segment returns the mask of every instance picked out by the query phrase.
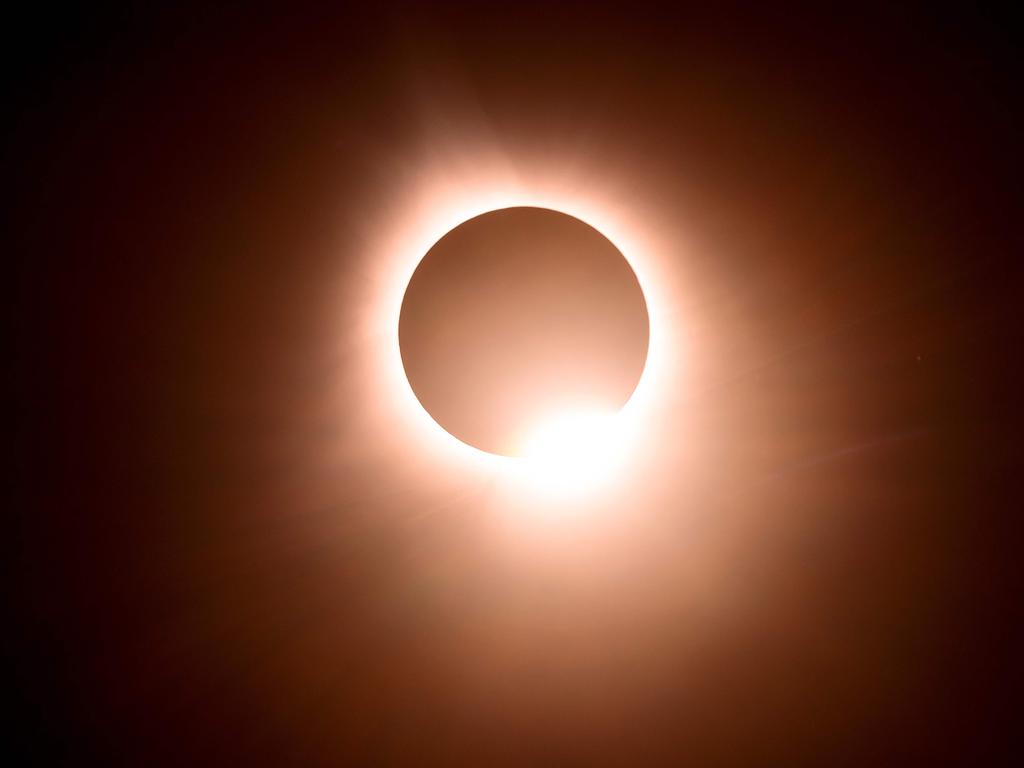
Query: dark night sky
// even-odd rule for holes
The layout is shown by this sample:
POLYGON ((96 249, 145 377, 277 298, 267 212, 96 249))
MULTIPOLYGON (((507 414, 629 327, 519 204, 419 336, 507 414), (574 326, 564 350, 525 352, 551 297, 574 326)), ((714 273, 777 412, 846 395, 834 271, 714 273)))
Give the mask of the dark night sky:
POLYGON ((1020 684, 1014 628, 1020 613, 1019 393, 1012 374, 1021 353, 1020 95, 1015 71, 1019 31, 996 13, 858 9, 835 17, 792 11, 707 13, 633 3, 614 9, 589 3, 376 4, 364 11, 120 7, 8 18, 6 138, 8 303, 15 339, 6 377, 13 384, 12 623, 6 639, 19 722, 10 750, 26 750, 41 764, 569 765, 997 765, 1009 750, 1020 684), (661 447, 615 519, 563 537, 512 546, 470 477, 428 484, 389 448, 403 436, 374 433, 359 351, 368 233, 421 163, 433 169, 480 144, 521 160, 566 156, 589 169, 607 168, 664 241, 688 244, 662 254, 686 278, 687 386, 662 420, 661 447), (713 588, 700 587, 702 557, 714 562, 713 588))

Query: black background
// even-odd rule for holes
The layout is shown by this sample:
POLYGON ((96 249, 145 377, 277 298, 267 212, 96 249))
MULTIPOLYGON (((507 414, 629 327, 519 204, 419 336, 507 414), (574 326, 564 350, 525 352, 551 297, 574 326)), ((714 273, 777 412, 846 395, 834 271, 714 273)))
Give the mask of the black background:
MULTIPOLYGON (((262 6, 84 8, 8 17, 6 183, 12 400, 11 586, 15 618, 6 632, 18 722, 7 748, 51 764, 397 764, 996 765, 1008 758, 1020 695, 1014 627, 1019 611, 1018 395, 1021 159, 1016 27, 994 12, 857 8, 835 17, 799 10, 701 12, 647 5, 493 3, 272 10, 262 6), (359 238, 348 224, 393 195, 392 158, 413 162, 431 141, 416 113, 422 103, 455 125, 468 108, 498 146, 607 158, 668 233, 696 243, 687 278, 700 296, 704 345, 690 373, 706 396, 686 405, 710 434, 697 486, 671 487, 672 450, 663 451, 660 491, 638 496, 631 567, 610 565, 598 588, 572 586, 558 567, 508 565, 474 503, 419 494, 362 430, 356 391, 341 393, 352 422, 322 424, 304 408, 327 387, 322 350, 337 343, 336 281, 359 292, 359 238), (742 527, 786 510, 769 557, 752 539, 728 568, 739 585, 771 584, 711 643, 691 640, 692 615, 679 597, 679 515, 695 506, 742 527), (335 474, 307 468, 328 428, 355 458, 335 474), (479 638, 517 638, 519 651, 495 651, 479 638), (782 446, 781 423, 801 437, 782 446)), ((574 552, 607 552, 605 542, 572 545, 574 552)))

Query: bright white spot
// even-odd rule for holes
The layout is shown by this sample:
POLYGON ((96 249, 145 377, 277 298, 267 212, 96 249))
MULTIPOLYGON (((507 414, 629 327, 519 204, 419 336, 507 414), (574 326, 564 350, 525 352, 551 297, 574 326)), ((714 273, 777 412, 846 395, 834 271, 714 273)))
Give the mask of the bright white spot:
POLYGON ((520 461, 525 480, 536 489, 545 493, 561 496, 590 492, 602 486, 613 477, 623 455, 621 422, 614 413, 581 410, 559 413, 544 421, 535 428, 525 441, 520 461))

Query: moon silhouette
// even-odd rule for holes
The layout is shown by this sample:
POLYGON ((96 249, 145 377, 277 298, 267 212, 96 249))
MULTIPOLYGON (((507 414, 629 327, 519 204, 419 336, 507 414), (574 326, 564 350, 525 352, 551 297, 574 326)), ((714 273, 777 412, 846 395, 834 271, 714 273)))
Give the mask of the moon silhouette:
POLYGON ((488 212, 465 221, 436 242, 416 268, 405 293, 399 318, 399 344, 404 369, 412 390, 428 414, 453 437, 481 450, 505 456, 521 455, 526 434, 544 420, 568 411, 593 410, 608 412, 620 409, 630 398, 643 372, 648 350, 649 318, 643 291, 629 263, 613 243, 592 226, 565 213, 538 207, 513 207, 488 212))

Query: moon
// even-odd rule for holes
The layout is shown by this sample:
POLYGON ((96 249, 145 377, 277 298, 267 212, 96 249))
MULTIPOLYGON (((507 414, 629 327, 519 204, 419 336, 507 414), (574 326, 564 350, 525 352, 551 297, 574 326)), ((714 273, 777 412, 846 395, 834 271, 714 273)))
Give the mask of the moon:
POLYGON ((417 399, 433 420, 456 439, 483 451, 504 456, 522 456, 530 434, 546 423, 570 413, 618 411, 629 400, 642 375, 647 357, 650 331, 647 304, 635 272, 618 248, 594 227, 568 214, 540 207, 511 207, 483 213, 456 226, 431 247, 414 271, 403 298, 399 320, 399 345, 404 372, 417 399))

